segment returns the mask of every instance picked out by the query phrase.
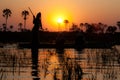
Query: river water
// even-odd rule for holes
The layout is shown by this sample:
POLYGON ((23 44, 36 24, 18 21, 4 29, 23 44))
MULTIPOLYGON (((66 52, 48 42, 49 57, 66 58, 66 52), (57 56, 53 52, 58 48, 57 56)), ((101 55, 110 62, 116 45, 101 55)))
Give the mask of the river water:
POLYGON ((39 49, 38 56, 32 56, 31 49, 23 48, 21 49, 17 47, 12 47, 8 46, 6 47, 0 48, 0 80, 120 80, 120 46, 115 46, 110 49, 84 49, 81 51, 77 51, 77 50, 73 48, 57 49, 53 48, 53 49, 46 48, 42 49, 39 49), (37 61, 32 61, 35 60, 37 61))

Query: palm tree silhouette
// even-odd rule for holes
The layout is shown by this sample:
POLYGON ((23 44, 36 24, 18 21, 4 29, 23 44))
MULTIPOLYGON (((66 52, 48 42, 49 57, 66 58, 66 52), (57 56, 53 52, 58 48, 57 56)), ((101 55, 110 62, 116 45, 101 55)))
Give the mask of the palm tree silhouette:
POLYGON ((23 25, 24 24, 20 23, 18 24, 19 28, 18 30, 22 31, 22 27, 23 25))
POLYGON ((27 17, 29 14, 30 13, 26 10, 24 10, 23 12, 22 10, 22 14, 24 21, 24 31, 26 28, 26 21, 27 17))
POLYGON ((67 24, 70 22, 68 20, 64 20, 65 26, 67 31, 67 24))
POLYGON ((79 26, 81 31, 83 31, 84 23, 80 23, 79 26))
POLYGON ((10 25, 10 30, 12 33, 13 26, 14 25, 10 25))
POLYGON ((2 27, 0 25, 0 33, 2 31, 2 27))
POLYGON ((120 30, 120 20, 119 22, 118 20, 117 25, 119 28, 120 30))
POLYGON ((3 27, 3 31, 6 31, 7 30, 6 25, 4 22, 2 25, 3 27))
POLYGON ((12 13, 11 10, 6 8, 6 9, 3 10, 3 17, 5 17, 6 21, 6 29, 7 27, 7 21, 9 17, 10 17, 12 13))

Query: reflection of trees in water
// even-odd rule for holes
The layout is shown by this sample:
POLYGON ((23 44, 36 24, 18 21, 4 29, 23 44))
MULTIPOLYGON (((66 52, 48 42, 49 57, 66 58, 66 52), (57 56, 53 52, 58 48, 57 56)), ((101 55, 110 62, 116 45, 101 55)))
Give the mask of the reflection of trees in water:
POLYGON ((118 70, 120 70, 118 61, 118 57, 119 53, 113 48, 109 49, 86 49, 85 53, 86 55, 85 59, 86 58, 87 65, 85 67, 86 70, 83 70, 88 73, 89 73, 88 78, 90 80, 94 80, 98 79, 99 80, 98 77, 101 73, 101 79, 104 80, 118 80, 118 76, 119 74, 118 70))
POLYGON ((80 65, 76 60, 75 54, 74 54, 70 52, 64 52, 60 54, 58 52, 59 57, 59 61, 61 65, 62 69, 62 73, 63 77, 62 75, 63 79, 64 80, 81 80, 82 76, 82 70, 80 66, 80 65))
POLYGON ((59 63, 57 55, 55 52, 55 50, 51 50, 53 49, 49 50, 42 50, 44 51, 40 53, 40 58, 39 56, 40 60, 40 63, 42 64, 39 64, 41 72, 40 71, 41 80, 51 80, 60 79, 61 80, 60 77, 61 79, 60 73, 61 75, 60 66, 59 68, 59 63))
POLYGON ((118 73, 118 69, 116 69, 113 67, 109 67, 108 69, 107 67, 105 71, 104 69, 103 76, 103 80, 118 80, 118 75, 119 77, 118 73), (110 68, 112 69, 109 69, 110 68))
POLYGON ((41 59, 40 63, 41 61, 40 67, 41 65, 41 70, 45 70, 42 72, 40 72, 42 78, 43 75, 45 77, 42 79, 47 80, 81 80, 82 71, 79 63, 75 60, 76 58, 77 57, 68 50, 70 52, 64 51, 66 50, 61 51, 56 51, 59 52, 62 54, 56 53, 57 52, 54 50, 47 50, 49 51, 45 50, 47 51, 42 51, 44 52, 39 54, 41 54, 40 61, 41 59), (45 55, 42 55, 43 54, 45 55))
MULTIPOLYGON (((117 49, 113 47, 112 49, 87 49, 83 50, 81 54, 77 54, 77 51, 69 49, 64 49, 62 52, 60 51, 61 54, 56 53, 56 50, 54 49, 40 49, 38 58, 38 75, 41 79, 42 80, 80 80, 115 80, 119 80, 120 63, 118 62, 119 58, 120 50, 115 50, 117 49), (84 73, 81 79, 81 78, 81 67, 83 72, 84 73), (63 53, 65 54, 62 54, 63 53)), ((7 75, 8 76, 12 75, 13 76, 26 76, 25 74, 31 73, 30 72, 30 71, 25 71, 30 68, 31 71, 31 57, 32 58, 30 54, 31 52, 30 50, 26 50, 10 49, 0 49, 0 80, 4 79, 8 79, 7 75), (7 67, 9 68, 6 68, 7 67), (8 71, 10 72, 7 72, 8 71)), ((21 77, 20 80, 23 80, 21 77)), ((30 76, 31 78, 31 75, 30 76)))
POLYGON ((119 68, 120 65, 118 61, 120 53, 116 48, 115 46, 110 50, 109 55, 104 56, 107 57, 103 60, 106 60, 106 64, 103 66, 106 68, 103 72, 103 80, 118 80, 118 75, 119 77, 118 73, 119 75, 120 66, 119 68))
POLYGON ((61 51, 49 50, 44 50, 43 53, 44 53, 43 55, 40 53, 42 55, 40 58, 40 60, 43 60, 39 62, 42 62, 41 66, 41 70, 45 70, 42 72, 40 72, 42 78, 42 75, 44 75, 44 80, 51 80, 49 79, 56 80, 81 80, 81 77, 83 75, 82 79, 82 80, 86 79, 91 80, 118 80, 119 73, 118 71, 120 70, 119 65, 117 60, 118 58, 118 54, 115 49, 86 49, 80 54, 74 53, 76 52, 69 50, 71 49, 66 49, 61 51), (86 78, 84 77, 85 73, 87 76, 86 78), (100 79, 98 78, 101 77, 100 79), (82 70, 81 68, 82 66, 82 70), (82 73, 80 72, 84 72, 82 73))
POLYGON ((22 76, 21 73, 26 73, 26 69, 29 65, 30 67, 30 58, 29 54, 28 56, 29 50, 27 54, 26 50, 22 50, 18 49, 14 48, 16 49, 12 48, 7 48, 5 49, 0 49, 0 64, 1 62, 0 67, 0 80, 3 80, 4 78, 4 80, 9 78, 10 76, 10 79, 8 80, 11 80, 12 75, 14 80, 15 79, 18 77, 22 76), (2 76, 1 74, 2 72, 2 76))

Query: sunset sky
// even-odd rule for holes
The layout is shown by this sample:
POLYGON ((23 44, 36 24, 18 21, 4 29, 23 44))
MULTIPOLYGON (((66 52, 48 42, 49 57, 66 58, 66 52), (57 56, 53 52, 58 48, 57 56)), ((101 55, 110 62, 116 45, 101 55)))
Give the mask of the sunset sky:
MULTIPOLYGON (((11 9, 12 13, 11 18, 8 19, 8 25, 13 25, 14 27, 18 27, 18 23, 22 22, 22 23, 24 22, 22 16, 21 17, 21 12, 24 10, 28 10, 28 8, 29 6, 35 15, 39 12, 43 13, 42 14, 42 20, 43 28, 48 28, 48 30, 54 31, 58 30, 58 26, 57 19, 60 18, 69 20, 69 26, 73 23, 77 24, 78 26, 80 22, 96 23, 101 22, 110 25, 116 25, 116 22, 120 20, 120 0, 0 0, 0 25, 1 27, 4 22, 5 24, 5 18, 3 18, 2 14, 2 10, 6 8, 7 8, 11 9)), ((31 12, 27 20, 27 26, 25 26, 29 29, 32 29, 33 25, 32 21, 32 17, 31 12)), ((60 27, 64 27, 65 25, 62 23, 60 26, 60 27)))

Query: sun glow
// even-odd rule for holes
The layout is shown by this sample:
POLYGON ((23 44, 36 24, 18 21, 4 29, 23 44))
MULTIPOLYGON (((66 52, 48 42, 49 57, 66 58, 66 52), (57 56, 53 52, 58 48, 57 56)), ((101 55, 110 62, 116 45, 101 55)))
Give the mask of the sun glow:
POLYGON ((63 22, 63 19, 62 18, 58 18, 57 22, 59 23, 59 24, 63 22))
POLYGON ((58 31, 58 25, 60 28, 60 30, 65 30, 66 29, 65 26, 64 20, 67 20, 65 19, 69 20, 69 23, 67 26, 71 25, 69 24, 73 22, 72 21, 73 19, 72 20, 72 15, 68 10, 60 9, 53 9, 51 12, 47 13, 46 20, 47 25, 45 25, 50 27, 48 28, 52 31, 58 31))

